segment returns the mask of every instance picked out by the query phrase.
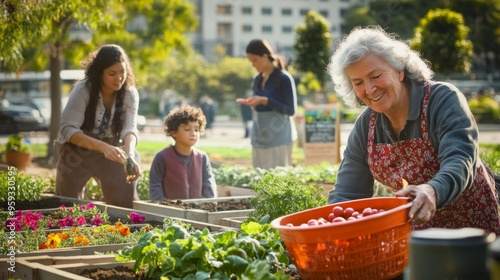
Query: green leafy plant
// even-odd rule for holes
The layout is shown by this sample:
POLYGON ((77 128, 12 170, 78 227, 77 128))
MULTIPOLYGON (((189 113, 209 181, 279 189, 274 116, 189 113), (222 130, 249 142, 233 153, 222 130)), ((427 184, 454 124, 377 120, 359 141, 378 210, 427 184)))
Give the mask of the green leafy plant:
POLYGON ((137 273, 153 279, 160 279, 164 277, 168 279, 258 279, 289 279, 282 270, 290 264, 278 231, 274 229, 267 223, 262 224, 254 222, 249 222, 242 225, 240 231, 226 231, 214 234, 210 233, 207 228, 190 233, 181 225, 174 223, 162 230, 156 229, 148 232, 133 246, 127 246, 118 252, 117 261, 135 260, 134 269, 137 273), (279 269, 277 273, 270 273, 271 267, 279 269))
POLYGON ((268 173, 281 177, 286 176, 294 177, 299 183, 328 183, 332 184, 336 181, 336 177, 338 169, 338 165, 325 164, 312 166, 278 167, 268 170, 258 168, 254 169, 235 165, 226 165, 224 164, 219 167, 214 169, 214 175, 218 185, 231 186, 249 187, 253 184, 261 180, 268 173))
POLYGON ((301 184, 294 176, 275 176, 271 173, 267 173, 259 182, 252 184, 252 189, 256 191, 256 196, 252 198, 250 202, 255 210, 249 216, 249 220, 258 220, 267 215, 271 220, 289 214, 325 205, 327 204, 327 199, 323 192, 322 187, 318 188, 311 184, 301 184))
POLYGON ((46 178, 38 176, 25 175, 14 170, 10 170, 8 171, 0 172, 0 201, 6 201, 10 198, 11 200, 18 201, 37 201, 42 199, 42 194, 46 188, 50 185, 50 180, 46 178))
POLYGON ((10 136, 9 136, 7 141, 4 147, 6 152, 7 151, 16 151, 26 153, 30 152, 30 145, 26 142, 25 141, 23 137, 19 135, 12 135, 10 136))

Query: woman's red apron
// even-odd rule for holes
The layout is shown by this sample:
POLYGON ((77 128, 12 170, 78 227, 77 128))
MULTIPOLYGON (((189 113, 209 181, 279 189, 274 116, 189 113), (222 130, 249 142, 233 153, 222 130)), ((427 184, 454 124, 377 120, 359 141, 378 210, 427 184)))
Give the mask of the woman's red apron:
MULTIPOLYGON (((376 114, 372 111, 370 118, 368 141, 368 164, 375 180, 383 184, 395 192, 403 188, 403 178, 410 184, 417 185, 426 183, 439 171, 440 165, 437 154, 431 144, 426 123, 426 111, 430 94, 430 86, 428 83, 425 87, 425 94, 422 106, 421 123, 421 138, 399 141, 393 144, 374 144, 376 114)), ((489 232, 500 234, 500 224, 494 180, 491 172, 481 161, 477 167, 474 183, 454 200, 443 207, 437 210, 432 220, 427 223, 412 227, 416 230, 434 227, 443 228, 455 228, 472 227, 485 229, 489 232)))

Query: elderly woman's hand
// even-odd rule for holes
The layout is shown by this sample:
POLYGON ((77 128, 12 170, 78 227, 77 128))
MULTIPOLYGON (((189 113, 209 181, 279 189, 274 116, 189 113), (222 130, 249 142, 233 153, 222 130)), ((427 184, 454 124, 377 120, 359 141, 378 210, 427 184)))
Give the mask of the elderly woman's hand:
POLYGON ((434 188, 428 184, 423 184, 419 185, 410 185, 400 191, 396 192, 395 197, 408 197, 414 203, 410 209, 409 214, 410 219, 412 219, 415 224, 422 224, 430 221, 434 215, 436 211, 436 196, 434 188))

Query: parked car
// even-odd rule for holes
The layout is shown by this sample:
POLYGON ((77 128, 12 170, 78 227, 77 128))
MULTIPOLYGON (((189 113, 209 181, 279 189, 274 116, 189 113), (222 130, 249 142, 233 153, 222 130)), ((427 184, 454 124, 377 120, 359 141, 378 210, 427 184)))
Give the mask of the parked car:
POLYGON ((38 110, 35 109, 28 106, 10 105, 5 106, 0 106, 0 134, 15 134, 19 132, 30 131, 44 131, 48 130, 48 125, 46 121, 42 118, 38 110))
POLYGON ((143 132, 146 125, 146 121, 147 123, 145 116, 142 115, 138 115, 137 120, 137 129, 142 132, 142 130, 143 132))

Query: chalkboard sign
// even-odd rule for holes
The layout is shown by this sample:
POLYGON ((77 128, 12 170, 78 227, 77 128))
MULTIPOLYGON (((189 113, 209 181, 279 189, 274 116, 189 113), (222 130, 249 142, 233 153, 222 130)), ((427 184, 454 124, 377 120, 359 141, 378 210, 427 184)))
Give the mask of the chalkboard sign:
POLYGON ((312 110, 305 111, 305 138, 306 143, 332 143, 336 141, 336 126, 337 110, 333 109, 316 109, 312 110))
POLYGON ((326 104, 305 106, 304 119, 302 128, 303 133, 305 162, 306 165, 318 164, 325 162, 336 164, 340 162, 340 129, 339 108, 339 104, 335 103, 336 104, 326 104))

